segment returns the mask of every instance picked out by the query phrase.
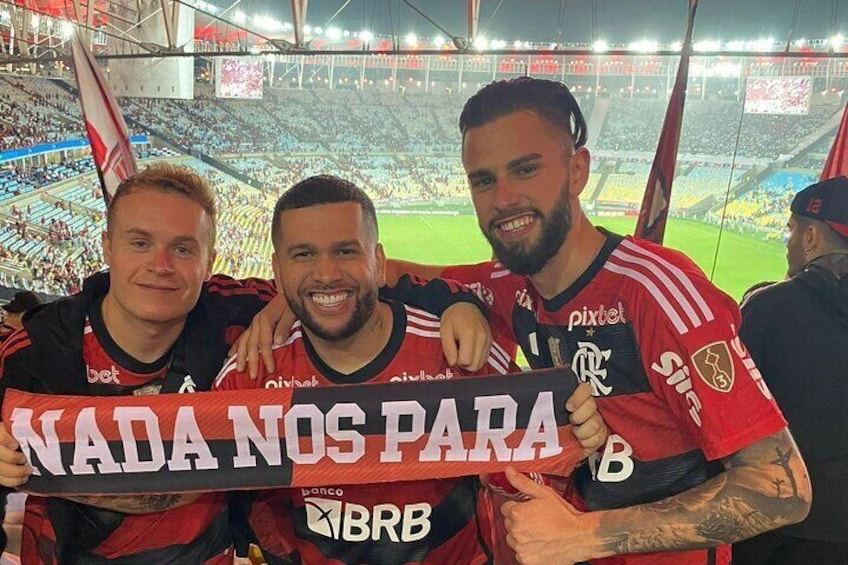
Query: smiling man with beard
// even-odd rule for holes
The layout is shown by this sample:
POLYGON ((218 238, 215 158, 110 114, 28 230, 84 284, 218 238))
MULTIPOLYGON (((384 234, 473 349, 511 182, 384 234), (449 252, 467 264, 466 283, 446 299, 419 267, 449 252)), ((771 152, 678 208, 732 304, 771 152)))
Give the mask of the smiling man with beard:
POLYGON ((577 496, 567 499, 512 472, 507 477, 531 500, 504 504, 502 511, 510 543, 523 565, 584 562, 636 565, 729 564, 731 543, 804 518, 812 498, 805 466, 772 398, 737 334, 741 316, 733 300, 713 286, 692 261, 679 252, 594 227, 583 211, 579 199, 589 178, 586 124, 578 104, 563 83, 524 77, 489 84, 468 100, 461 115, 462 155, 479 224, 500 262, 445 268, 390 262, 388 282, 403 271, 455 279, 480 289, 493 305, 492 325, 520 344, 532 368, 569 364, 581 380, 589 383, 611 432, 605 448, 574 476, 577 496))
MULTIPOLYGON (((283 344, 273 348, 274 370, 261 369, 255 381, 232 360, 216 380, 216 388, 225 390, 260 387, 297 386, 301 383, 324 387, 349 384, 391 382, 406 374, 459 379, 471 373, 450 366, 443 354, 439 335, 440 323, 437 317, 395 301, 378 298, 378 289, 385 281, 385 256, 379 240, 374 205, 363 191, 346 180, 326 175, 306 179, 285 192, 276 203, 272 222, 273 267, 278 288, 283 289, 289 306, 298 318, 283 344)), ((476 476, 370 485, 350 485, 340 476, 337 483, 314 489, 279 489, 246 496, 247 536, 260 545, 267 563, 341 564, 378 563, 482 565, 491 561, 488 505, 479 497, 480 486, 476 476)), ((601 444, 606 434, 582 433, 603 428, 586 386, 578 388, 569 401, 576 408, 569 417, 584 448, 591 452, 601 444)), ((474 374, 495 374, 517 369, 500 346, 494 344, 482 370, 474 374)))

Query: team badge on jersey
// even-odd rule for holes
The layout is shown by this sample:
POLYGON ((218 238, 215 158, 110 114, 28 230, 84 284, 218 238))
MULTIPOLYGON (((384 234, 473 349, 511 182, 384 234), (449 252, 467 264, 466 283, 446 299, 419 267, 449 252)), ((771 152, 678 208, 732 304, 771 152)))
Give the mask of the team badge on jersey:
POLYGON ((727 343, 723 341, 717 341, 703 347, 694 353, 691 358, 694 366, 701 379, 709 386, 718 392, 727 393, 732 389, 734 382, 734 366, 727 343))

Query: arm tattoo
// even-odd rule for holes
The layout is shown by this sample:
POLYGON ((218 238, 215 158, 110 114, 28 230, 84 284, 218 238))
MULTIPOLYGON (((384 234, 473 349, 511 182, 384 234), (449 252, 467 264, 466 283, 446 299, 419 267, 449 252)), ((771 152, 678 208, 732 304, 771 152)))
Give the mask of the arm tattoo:
POLYGON ((188 494, 172 493, 170 494, 123 496, 69 496, 64 498, 78 503, 123 513, 128 514, 138 514, 162 512, 194 501, 199 496, 195 494, 188 494))
POLYGON ((725 472, 695 488, 658 502, 607 512, 600 518, 599 533, 606 550, 619 554, 704 548, 736 542, 775 528, 800 521, 806 516, 811 498, 809 482, 804 465, 786 429, 724 459, 725 472))

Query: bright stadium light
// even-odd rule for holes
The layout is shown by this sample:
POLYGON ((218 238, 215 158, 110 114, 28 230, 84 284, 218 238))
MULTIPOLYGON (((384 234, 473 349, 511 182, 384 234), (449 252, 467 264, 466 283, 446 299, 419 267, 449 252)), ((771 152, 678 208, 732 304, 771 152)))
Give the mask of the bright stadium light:
POLYGON ((323 34, 324 31, 322 27, 316 27, 312 29, 314 30, 315 35, 319 35, 323 34))
POLYGON ((516 49, 521 49, 522 45, 522 41, 518 40, 515 40, 513 43, 513 48, 516 49))
POLYGON ((655 53, 658 49, 658 42, 651 40, 642 40, 640 41, 632 42, 629 46, 630 50, 641 53, 655 53))
POLYGON ((487 39, 483 36, 477 36, 474 41, 474 47, 478 50, 484 50, 488 48, 489 43, 487 39))
POLYGON ((794 42, 794 46, 799 48, 802 47, 806 46, 806 39, 802 38, 800 38, 794 42))
POLYGON ((845 41, 845 37, 841 34, 838 34, 830 38, 830 43, 833 48, 837 49, 841 48, 845 41))
POLYGON ((305 35, 309 35, 312 34, 313 30, 312 26, 308 24, 305 24, 303 27, 303 32, 305 35))
POLYGON ((418 39, 415 33, 408 33, 405 37, 405 44, 410 47, 417 47, 418 43, 418 39))
POLYGON ((593 51, 599 53, 606 52, 608 49, 608 43, 603 40, 596 40, 593 45, 593 51))
POLYGON ((368 43, 373 40, 374 36, 372 32, 367 30, 364 30, 359 32, 359 38, 362 42, 367 43, 368 43))
POLYGON ((679 52, 682 48, 682 42, 678 41, 674 41, 676 42, 671 43, 670 48, 673 51, 679 52))
POLYGON ((62 21, 60 25, 61 29, 62 36, 64 39, 68 39, 74 35, 75 29, 75 25, 68 21, 62 21))
POLYGON ((247 18, 246 14, 242 11, 240 10, 236 10, 233 14, 232 19, 235 23, 239 24, 243 24, 246 22, 247 18))
POLYGON ((720 50, 721 46, 721 42, 714 40, 703 40, 694 43, 693 48, 695 51, 702 52, 707 52, 716 51, 720 50))
POLYGON ((445 45, 446 41, 445 38, 440 35, 437 35, 433 40, 434 47, 441 48, 445 45))
POLYGON ((332 40, 337 40, 341 39, 342 35, 342 30, 338 28, 334 27, 330 27, 325 30, 325 36, 332 40))
POLYGON ((745 42, 741 40, 734 40, 726 43, 725 45, 725 49, 731 51, 740 51, 744 50, 745 46, 745 42))
POLYGON ((490 43, 490 47, 493 49, 504 49, 506 46, 506 41, 502 40, 492 40, 490 43))

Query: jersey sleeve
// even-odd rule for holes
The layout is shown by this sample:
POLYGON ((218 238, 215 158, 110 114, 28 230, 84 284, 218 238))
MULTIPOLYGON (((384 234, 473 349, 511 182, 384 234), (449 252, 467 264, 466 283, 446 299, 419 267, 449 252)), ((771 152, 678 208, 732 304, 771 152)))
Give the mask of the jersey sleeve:
POLYGON ((459 303, 471 303, 478 307, 483 314, 488 316, 488 310, 473 291, 460 282, 446 278, 438 278, 429 280, 408 273, 401 276, 394 287, 384 286, 380 288, 380 296, 385 299, 395 300, 420 309, 440 317, 450 306, 459 303))
POLYGON ((638 324, 635 328, 643 357, 642 361, 654 392, 663 399, 680 425, 686 428, 709 460, 721 459, 785 428, 786 422, 738 334, 741 318, 735 302, 711 284, 698 272, 685 272, 679 269, 669 271, 680 278, 667 286, 658 284, 652 297, 643 296, 637 309, 638 324))
POLYGON ((273 282, 263 279, 251 278, 239 280, 225 275, 217 274, 212 276, 206 286, 204 295, 205 300, 214 311, 225 318, 226 324, 225 342, 231 346, 246 328, 250 325, 253 319, 276 295, 276 290, 273 282))
POLYGON ((251 379, 247 370, 243 371, 238 371, 236 360, 236 355, 227 360, 219 373, 214 380, 212 389, 216 391, 237 390, 258 388, 265 377, 265 373, 264 362, 259 369, 260 373, 256 379, 251 379))
MULTIPOLYGON (((527 279, 522 276, 513 274, 500 263, 492 261, 475 264, 454 266, 445 268, 442 273, 444 277, 458 281, 468 286, 490 310, 490 322, 495 333, 502 338, 500 344, 515 344, 517 341, 513 332, 512 319, 512 313, 518 297, 527 284, 527 279)), ((505 345, 509 348, 515 349, 514 345, 505 345)))

